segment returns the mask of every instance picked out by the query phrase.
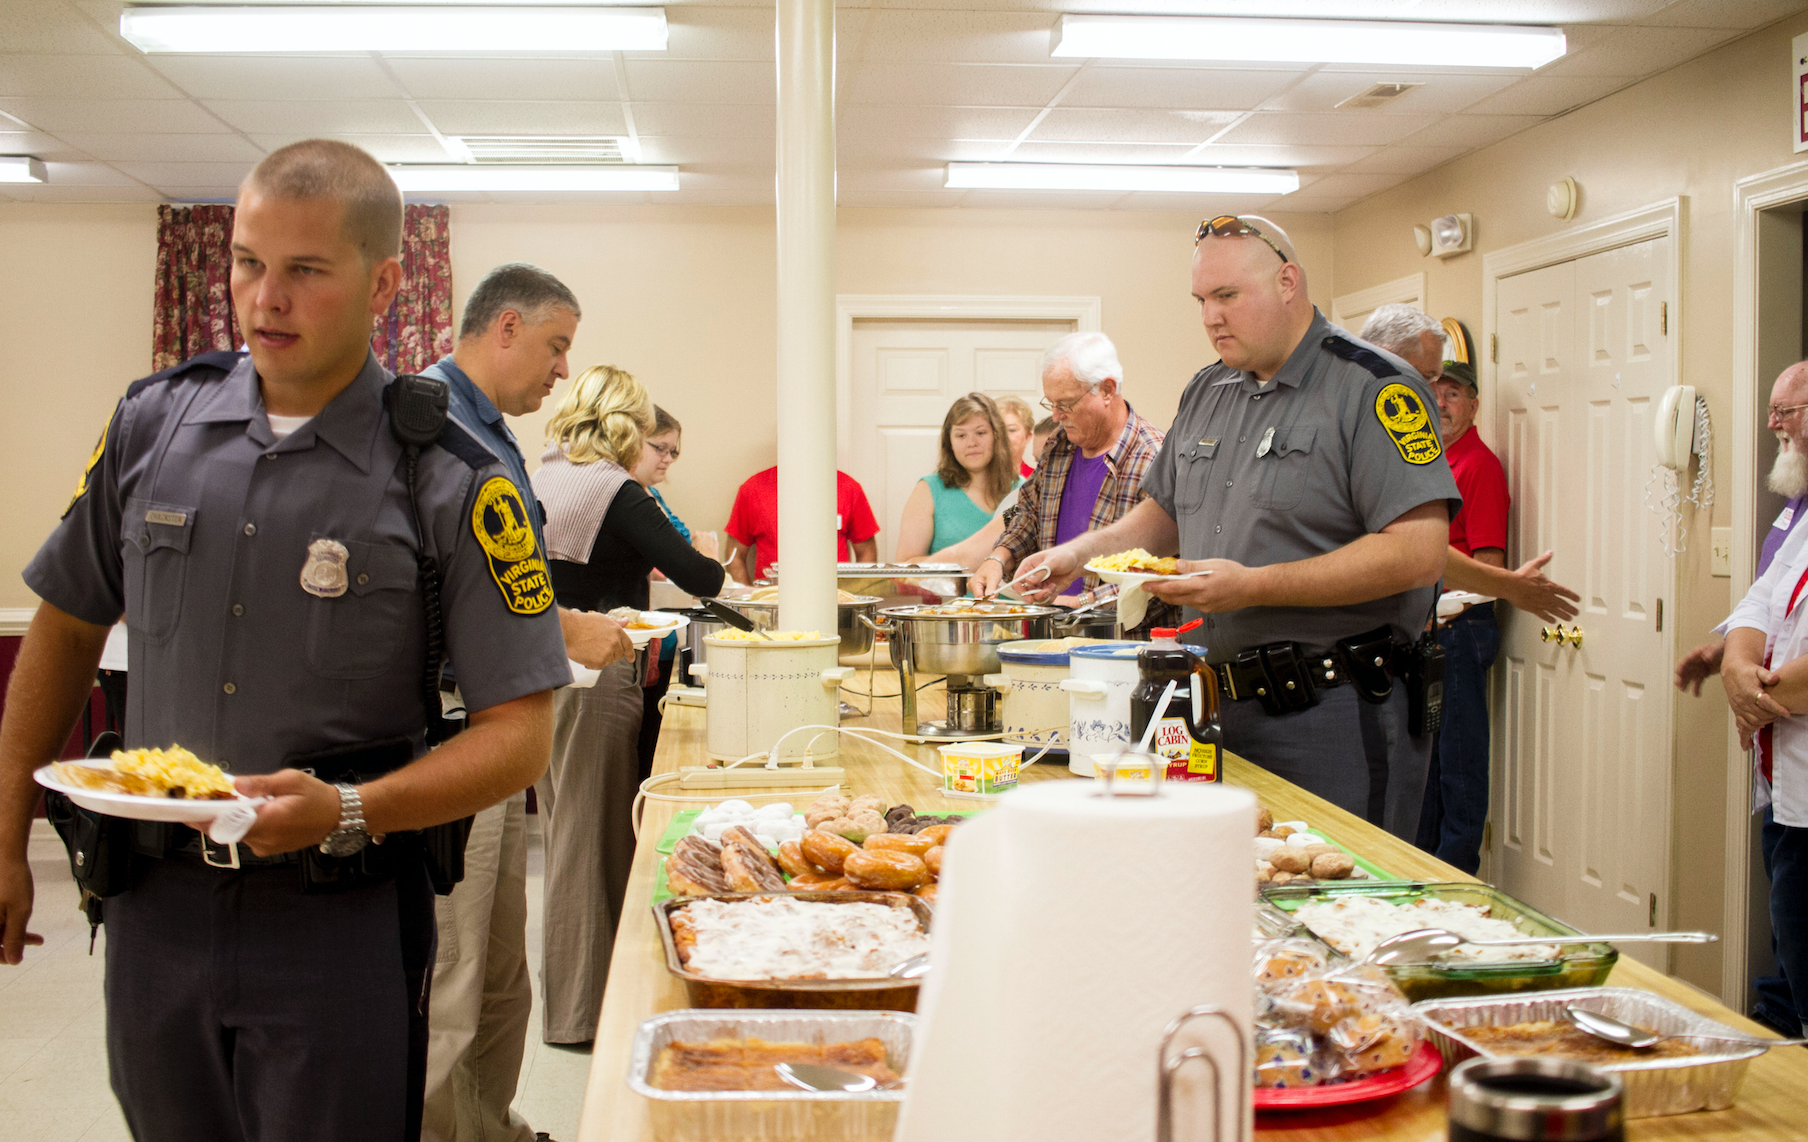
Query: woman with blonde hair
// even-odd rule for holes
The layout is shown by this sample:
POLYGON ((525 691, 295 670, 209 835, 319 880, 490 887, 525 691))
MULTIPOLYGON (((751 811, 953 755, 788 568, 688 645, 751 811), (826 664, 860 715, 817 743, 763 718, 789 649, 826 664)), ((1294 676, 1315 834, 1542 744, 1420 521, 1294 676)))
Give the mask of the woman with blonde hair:
MULTIPOLYGON (((634 851, 631 810, 639 782, 637 742, 643 716, 643 684, 636 658, 605 667, 594 686, 556 691, 553 749, 548 770, 535 787, 544 838, 543 1038, 552 1044, 592 1041, 634 851)), ((629 373, 609 366, 596 366, 579 373, 547 426, 548 446, 532 485, 545 510, 545 537, 553 586, 560 607, 590 611, 648 607, 648 573, 657 568, 687 593, 716 595, 725 577, 721 565, 694 550, 632 474, 656 425, 654 405, 644 386, 629 373)))
POLYGON ((975 391, 957 399, 948 410, 941 430, 937 470, 916 483, 903 509, 896 556, 900 561, 915 560, 966 562, 958 553, 979 545, 967 542, 983 532, 991 539, 1002 532, 1002 522, 995 518, 1002 503, 1020 482, 1004 419, 995 401, 975 391))
POLYGON ((1007 395, 995 399, 1003 419, 1008 437, 1010 457, 1018 465, 1019 475, 1027 479, 1033 472, 1035 467, 1026 460, 1026 451, 1032 439, 1036 419, 1028 403, 1022 398, 1012 395, 1007 395))

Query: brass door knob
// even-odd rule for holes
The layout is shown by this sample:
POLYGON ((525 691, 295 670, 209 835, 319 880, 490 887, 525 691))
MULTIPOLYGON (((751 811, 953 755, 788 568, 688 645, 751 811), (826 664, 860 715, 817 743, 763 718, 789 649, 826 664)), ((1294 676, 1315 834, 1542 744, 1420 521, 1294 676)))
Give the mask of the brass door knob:
POLYGON ((1583 632, 1578 625, 1571 628, 1567 635, 1559 635, 1559 642, 1566 641, 1571 647, 1579 649, 1583 642, 1583 632))
POLYGON ((1548 627, 1541 627, 1540 634, 1541 641, 1548 643, 1555 640, 1561 643, 1564 639, 1561 624, 1558 624, 1555 631, 1548 627))

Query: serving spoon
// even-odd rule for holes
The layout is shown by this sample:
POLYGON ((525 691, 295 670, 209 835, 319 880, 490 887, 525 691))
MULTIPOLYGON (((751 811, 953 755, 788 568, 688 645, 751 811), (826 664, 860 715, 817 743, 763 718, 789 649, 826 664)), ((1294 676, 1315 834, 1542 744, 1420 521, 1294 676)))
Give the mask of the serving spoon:
POLYGON ((1564 1011, 1573 1024, 1585 1032, 1603 1040, 1636 1049, 1647 1048, 1665 1040, 1675 1038, 1689 1038, 1738 1043, 1765 1047, 1808 1044, 1808 1039, 1764 1039, 1755 1037, 1657 1033, 1584 1008, 1576 1004, 1567 1004, 1564 1011))
POLYGON ((1427 928, 1399 934, 1380 942, 1362 962, 1379 965, 1424 963, 1459 946, 1491 947, 1553 945, 1607 942, 1710 943, 1719 940, 1715 934, 1703 932, 1654 932, 1623 934, 1562 936, 1483 940, 1469 940, 1445 929, 1427 928))
POLYGON ((904 1078, 882 1084, 870 1076, 838 1067, 815 1064, 780 1062, 773 1067, 782 1080, 799 1089, 812 1092, 855 1093, 894 1089, 904 1084, 904 1078))

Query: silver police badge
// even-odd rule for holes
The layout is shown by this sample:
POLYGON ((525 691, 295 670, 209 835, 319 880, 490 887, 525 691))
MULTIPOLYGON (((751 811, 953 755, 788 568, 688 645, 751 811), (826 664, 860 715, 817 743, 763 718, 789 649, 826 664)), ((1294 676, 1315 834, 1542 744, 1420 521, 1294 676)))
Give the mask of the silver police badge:
POLYGON ((322 598, 334 598, 344 595, 348 586, 347 562, 350 554, 344 545, 332 539, 322 538, 310 542, 308 556, 300 575, 300 586, 309 594, 322 598))

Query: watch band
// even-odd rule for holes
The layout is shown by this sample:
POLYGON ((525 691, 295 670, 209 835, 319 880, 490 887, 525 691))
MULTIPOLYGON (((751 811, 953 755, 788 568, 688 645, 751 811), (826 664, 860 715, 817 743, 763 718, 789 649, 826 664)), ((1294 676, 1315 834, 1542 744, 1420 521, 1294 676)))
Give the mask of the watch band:
POLYGON ((320 851, 325 854, 339 856, 347 855, 360 849, 370 840, 360 794, 356 786, 346 783, 336 783, 335 787, 340 797, 340 817, 337 825, 319 844, 320 851))

